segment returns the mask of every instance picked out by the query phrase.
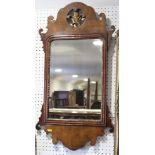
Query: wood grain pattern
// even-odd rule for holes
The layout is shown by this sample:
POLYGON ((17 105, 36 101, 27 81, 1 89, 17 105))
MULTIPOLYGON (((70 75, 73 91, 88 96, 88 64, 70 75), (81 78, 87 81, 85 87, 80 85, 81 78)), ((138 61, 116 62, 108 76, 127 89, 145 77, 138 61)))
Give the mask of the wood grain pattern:
MULTIPOLYGON (((88 142, 90 142, 90 145, 95 145, 96 143, 96 138, 99 136, 103 136, 104 134, 104 127, 100 127, 82 126, 61 126, 55 125, 57 126, 51 125, 45 125, 45 129, 44 129, 47 134, 50 133, 51 133, 52 137, 52 140, 53 144, 57 144, 59 140, 60 141, 61 141, 64 146, 72 150, 76 150, 84 146, 88 142)), ((107 116, 106 127, 108 127, 111 129, 108 131, 112 132, 114 131, 114 127, 112 123, 110 118, 108 117, 107 116)), ((109 114, 109 110, 107 105, 107 115, 109 114)))
POLYGON ((99 14, 99 16, 97 16, 93 8, 82 3, 78 2, 74 3, 72 3, 61 9, 59 11, 57 15, 57 19, 55 21, 53 16, 49 16, 48 19, 48 30, 46 34, 46 35, 48 34, 50 35, 51 33, 55 35, 62 35, 77 34, 81 34, 96 33, 100 33, 106 31, 106 18, 104 13, 99 14), (70 26, 67 21, 67 15, 69 11, 73 9, 77 9, 77 8, 82 10, 86 16, 84 23, 78 27, 75 28, 70 26))
POLYGON ((104 132, 104 129, 100 127, 95 127, 77 126, 47 126, 46 125, 45 130, 47 134, 50 133, 52 134, 52 140, 53 144, 57 144, 58 141, 61 141, 63 145, 72 150, 74 150, 78 149, 82 147, 88 142, 89 142, 89 140, 91 145, 95 145, 96 141, 96 137, 101 136, 103 136, 104 132))

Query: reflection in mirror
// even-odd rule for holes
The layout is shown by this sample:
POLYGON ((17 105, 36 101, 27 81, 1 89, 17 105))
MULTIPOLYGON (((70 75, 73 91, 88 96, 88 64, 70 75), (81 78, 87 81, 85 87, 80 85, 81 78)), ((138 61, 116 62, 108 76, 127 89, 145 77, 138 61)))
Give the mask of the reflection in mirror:
POLYGON ((49 101, 48 118, 51 119, 86 119, 84 120, 91 119, 100 119, 101 112, 102 92, 102 46, 103 42, 99 39, 82 39, 80 40, 56 40, 51 43, 50 56, 50 79, 49 94, 48 103, 49 101))

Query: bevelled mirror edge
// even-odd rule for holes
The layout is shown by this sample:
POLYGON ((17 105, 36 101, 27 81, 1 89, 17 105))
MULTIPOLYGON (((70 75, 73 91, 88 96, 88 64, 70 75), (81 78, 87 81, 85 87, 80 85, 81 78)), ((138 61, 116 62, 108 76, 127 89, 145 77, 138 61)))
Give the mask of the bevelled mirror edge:
POLYGON ((50 109, 48 111, 58 116, 52 119, 70 119, 67 116, 71 115, 73 119, 93 119, 93 115, 95 119, 99 118, 95 115, 101 115, 101 107, 91 103, 95 103, 95 101, 101 104, 103 103, 102 98, 102 75, 103 77, 102 70, 102 43, 101 39, 94 38, 89 39, 83 38, 78 38, 78 41, 75 37, 73 40, 67 40, 70 38, 63 40, 55 40, 51 42, 50 61, 48 66, 50 67, 49 79, 50 81, 50 88, 47 96, 51 99, 49 105, 50 109), (61 114, 59 113, 63 113, 63 117, 57 117, 61 114), (76 94, 78 98, 75 101, 74 97, 76 94), (97 100, 98 97, 101 100, 97 100), (90 117, 86 117, 87 114, 90 117), (94 88, 96 91, 95 93, 94 88), (94 60, 91 59, 94 58, 94 60), (77 59, 72 59, 75 58, 77 59))

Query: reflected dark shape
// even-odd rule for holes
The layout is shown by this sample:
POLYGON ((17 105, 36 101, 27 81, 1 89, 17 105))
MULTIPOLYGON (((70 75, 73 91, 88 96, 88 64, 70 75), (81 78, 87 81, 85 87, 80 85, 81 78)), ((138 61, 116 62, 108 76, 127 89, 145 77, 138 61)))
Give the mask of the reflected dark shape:
POLYGON ((101 102, 97 101, 96 101, 92 104, 91 109, 100 109, 101 107, 101 102))
POLYGON ((67 91, 54 91, 52 95, 53 97, 53 102, 54 106, 52 107, 57 108, 62 108, 68 106, 68 96, 69 92, 67 91))

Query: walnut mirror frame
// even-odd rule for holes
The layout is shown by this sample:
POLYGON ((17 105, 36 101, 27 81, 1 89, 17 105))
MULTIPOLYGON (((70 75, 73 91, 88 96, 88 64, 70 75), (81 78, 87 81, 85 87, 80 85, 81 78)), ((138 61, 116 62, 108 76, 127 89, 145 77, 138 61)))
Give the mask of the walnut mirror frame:
POLYGON ((55 145, 59 139, 63 144, 65 146, 72 150, 78 149, 84 146, 87 142, 91 141, 91 145, 95 145, 97 136, 102 136, 104 133, 104 128, 109 127, 111 128, 110 132, 113 132, 113 126, 110 120, 108 107, 106 103, 106 82, 107 74, 106 76, 107 60, 107 55, 108 49, 112 35, 116 27, 112 26, 110 30, 107 30, 106 25, 106 17, 104 13, 99 14, 99 15, 95 12, 93 8, 84 4, 79 2, 75 2, 70 4, 63 8, 59 10, 56 21, 53 16, 49 16, 48 19, 47 32, 43 33, 41 28, 39 31, 40 36, 43 43, 43 47, 45 55, 44 80, 44 102, 41 111, 41 115, 37 124, 36 127, 39 131, 43 125, 46 133, 52 133, 52 140, 55 145), (78 40, 80 39, 99 39, 103 41, 102 52, 102 95, 101 112, 101 116, 100 120, 78 120, 70 119, 72 120, 54 119, 48 119, 49 105, 48 102, 49 98, 49 85, 50 79, 49 81, 50 67, 50 48, 52 41, 63 40, 78 40))

